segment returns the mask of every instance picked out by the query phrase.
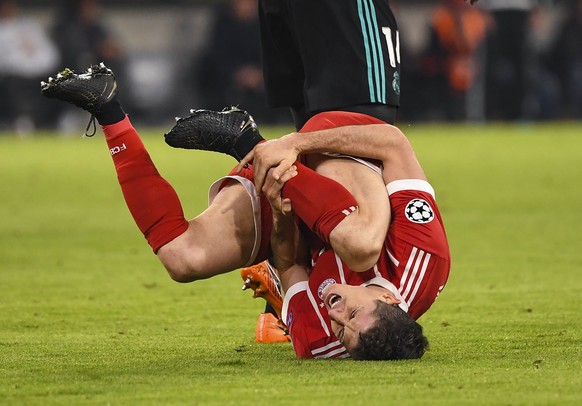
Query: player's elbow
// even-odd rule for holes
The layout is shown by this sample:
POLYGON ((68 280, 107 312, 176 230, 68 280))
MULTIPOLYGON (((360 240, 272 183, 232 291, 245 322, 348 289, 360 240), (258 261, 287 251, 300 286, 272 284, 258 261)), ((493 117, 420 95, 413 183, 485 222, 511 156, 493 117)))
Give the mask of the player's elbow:
POLYGON ((387 124, 382 126, 383 132, 380 138, 382 144, 378 146, 377 150, 383 155, 380 159, 384 162, 392 162, 396 160, 402 159, 402 157, 408 157, 413 151, 410 142, 403 132, 398 127, 387 124))

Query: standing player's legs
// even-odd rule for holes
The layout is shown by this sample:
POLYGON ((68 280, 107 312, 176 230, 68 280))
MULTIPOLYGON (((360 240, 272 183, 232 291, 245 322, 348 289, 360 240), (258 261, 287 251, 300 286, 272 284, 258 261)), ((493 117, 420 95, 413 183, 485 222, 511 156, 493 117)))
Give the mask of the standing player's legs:
POLYGON ((263 74, 268 104, 272 107, 286 107, 290 109, 297 131, 304 125, 308 118, 305 111, 304 85, 305 81, 301 51, 298 46, 294 24, 290 12, 290 3, 286 0, 259 0, 259 20, 260 24, 263 66, 263 74))
POLYGON ((335 110, 360 112, 393 124, 399 103, 400 85, 400 42, 396 20, 386 0, 356 0, 349 2, 333 0, 260 0, 260 16, 265 84, 269 103, 274 107, 286 106, 295 112, 297 130, 301 128, 308 119, 319 112, 335 110))

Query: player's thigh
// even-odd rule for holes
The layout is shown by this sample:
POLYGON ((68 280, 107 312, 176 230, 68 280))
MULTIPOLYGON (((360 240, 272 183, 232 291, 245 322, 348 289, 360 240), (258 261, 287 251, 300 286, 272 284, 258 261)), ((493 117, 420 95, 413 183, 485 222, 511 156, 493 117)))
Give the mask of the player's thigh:
POLYGON ((308 158, 307 164, 318 173, 336 181, 345 187, 354 197, 358 203, 359 209, 356 216, 353 217, 353 221, 358 222, 362 226, 382 230, 381 234, 385 235, 390 221, 390 204, 387 191, 381 174, 370 168, 373 165, 368 166, 349 158, 333 158, 320 155, 313 155, 308 158))
POLYGON ((202 213, 190 221, 188 231, 160 249, 157 254, 174 280, 185 282, 207 278, 237 269, 247 264, 252 254, 255 243, 255 220, 250 196, 240 182, 225 187, 217 195, 210 206, 202 213))
POLYGON ((310 163, 318 173, 335 180, 344 186, 354 197, 358 203, 358 211, 348 216, 332 231, 330 238, 335 251, 345 262, 358 261, 371 261, 379 255, 385 241, 391 217, 390 204, 387 191, 381 175, 368 167, 351 159, 328 158, 320 156, 315 158, 310 158, 310 163))

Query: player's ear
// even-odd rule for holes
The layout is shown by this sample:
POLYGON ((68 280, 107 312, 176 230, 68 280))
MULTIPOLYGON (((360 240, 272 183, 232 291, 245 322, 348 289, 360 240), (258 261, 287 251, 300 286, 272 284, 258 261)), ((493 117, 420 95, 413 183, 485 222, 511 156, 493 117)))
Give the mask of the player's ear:
POLYGON ((401 301, 392 294, 388 292, 383 294, 382 295, 379 299, 384 302, 388 304, 399 304, 401 301))

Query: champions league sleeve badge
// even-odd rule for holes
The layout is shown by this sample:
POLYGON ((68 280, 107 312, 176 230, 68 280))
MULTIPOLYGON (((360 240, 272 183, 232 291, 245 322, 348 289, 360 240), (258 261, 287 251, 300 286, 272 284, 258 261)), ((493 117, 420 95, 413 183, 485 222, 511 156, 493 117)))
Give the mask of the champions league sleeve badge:
POLYGON ((412 199, 407 205, 405 211, 406 218, 410 221, 414 223, 425 224, 431 222, 434 218, 434 212, 431 207, 429 203, 423 199, 412 199))

